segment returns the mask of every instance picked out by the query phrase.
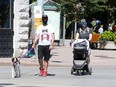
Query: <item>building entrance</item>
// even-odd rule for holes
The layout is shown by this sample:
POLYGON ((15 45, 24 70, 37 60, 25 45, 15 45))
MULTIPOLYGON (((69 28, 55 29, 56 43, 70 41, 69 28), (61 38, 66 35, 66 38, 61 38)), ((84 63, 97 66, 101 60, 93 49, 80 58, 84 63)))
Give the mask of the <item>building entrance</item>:
POLYGON ((13 0, 0 0, 0 57, 12 57, 13 55, 13 0))

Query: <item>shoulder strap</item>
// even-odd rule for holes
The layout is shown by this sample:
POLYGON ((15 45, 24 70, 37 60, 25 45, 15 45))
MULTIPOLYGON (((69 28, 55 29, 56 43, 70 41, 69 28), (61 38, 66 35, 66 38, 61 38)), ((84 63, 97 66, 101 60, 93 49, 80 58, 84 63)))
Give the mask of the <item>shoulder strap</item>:
POLYGON ((92 33, 92 30, 88 27, 87 26, 87 31, 88 33, 92 33))

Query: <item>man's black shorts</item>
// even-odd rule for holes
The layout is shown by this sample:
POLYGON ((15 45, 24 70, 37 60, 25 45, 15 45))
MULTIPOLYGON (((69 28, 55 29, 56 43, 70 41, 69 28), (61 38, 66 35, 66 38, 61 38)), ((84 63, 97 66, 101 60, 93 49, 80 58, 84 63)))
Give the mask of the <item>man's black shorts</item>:
POLYGON ((50 48, 49 50, 50 45, 44 45, 46 46, 40 45, 38 47, 38 58, 44 58, 44 60, 49 60, 50 56, 50 48))

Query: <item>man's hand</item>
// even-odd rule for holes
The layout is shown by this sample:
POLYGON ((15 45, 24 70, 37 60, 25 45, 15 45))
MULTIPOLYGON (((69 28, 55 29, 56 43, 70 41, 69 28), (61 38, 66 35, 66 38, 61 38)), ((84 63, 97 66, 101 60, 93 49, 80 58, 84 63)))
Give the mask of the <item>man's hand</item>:
POLYGON ((32 48, 35 48, 35 44, 34 45, 33 43, 32 48))
POLYGON ((53 48, 52 44, 51 46, 50 44, 49 50, 52 50, 53 48))

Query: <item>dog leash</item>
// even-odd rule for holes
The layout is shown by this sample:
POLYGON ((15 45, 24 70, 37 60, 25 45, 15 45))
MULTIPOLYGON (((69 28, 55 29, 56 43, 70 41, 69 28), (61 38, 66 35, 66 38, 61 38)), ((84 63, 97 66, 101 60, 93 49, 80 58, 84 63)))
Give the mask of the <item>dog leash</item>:
POLYGON ((21 56, 19 60, 21 60, 23 58, 34 49, 32 47, 31 49, 27 51, 24 55, 21 56))

